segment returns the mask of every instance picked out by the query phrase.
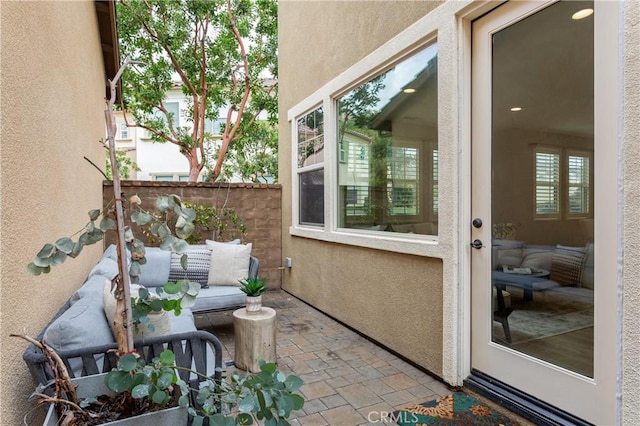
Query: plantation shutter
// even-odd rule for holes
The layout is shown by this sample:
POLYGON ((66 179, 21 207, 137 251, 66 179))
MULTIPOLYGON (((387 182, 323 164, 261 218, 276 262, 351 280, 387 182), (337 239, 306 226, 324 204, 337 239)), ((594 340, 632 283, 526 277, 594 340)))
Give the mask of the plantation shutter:
POLYGON ((536 152, 536 215, 560 215, 560 202, 559 198, 560 190, 560 157, 559 153, 545 152, 536 152))
POLYGON ((569 196, 569 214, 589 214, 590 172, 590 158, 586 156, 572 155, 568 156, 569 196))

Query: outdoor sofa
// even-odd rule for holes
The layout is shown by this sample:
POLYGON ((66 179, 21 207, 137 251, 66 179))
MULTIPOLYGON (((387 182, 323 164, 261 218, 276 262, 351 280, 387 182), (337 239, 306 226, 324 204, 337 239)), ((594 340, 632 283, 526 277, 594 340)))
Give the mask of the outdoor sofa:
MULTIPOLYGON (((194 306, 189 309, 183 309, 179 316, 166 312, 162 312, 163 319, 155 324, 155 330, 151 332, 142 325, 137 331, 135 345, 139 352, 149 360, 167 348, 176 352, 177 364, 219 379, 222 366, 220 341, 211 333, 196 330, 193 314, 232 309, 244 306, 245 294, 241 292, 237 283, 231 282, 234 273, 246 273, 245 277, 256 277, 259 269, 258 259, 250 255, 251 245, 240 245, 238 241, 227 243, 213 243, 208 240, 207 245, 191 245, 186 252, 188 259, 186 272, 180 265, 180 256, 154 247, 146 247, 147 263, 141 267, 140 283, 153 293, 153 287, 159 287, 170 281, 187 278, 202 285, 194 306), (220 284, 220 279, 227 280, 225 285, 220 284), (213 280, 210 271, 216 274, 213 280)), ((70 298, 46 327, 36 338, 55 349, 67 366, 71 377, 76 377, 108 372, 115 366, 116 360, 113 351, 117 346, 105 310, 105 302, 110 303, 113 298, 109 293, 111 280, 116 276, 118 270, 114 246, 110 246, 91 271, 83 284, 70 298)), ((36 384, 45 385, 53 379, 52 373, 40 350, 30 344, 22 355, 36 384)), ((183 372, 184 378, 196 382, 204 380, 193 374, 183 372)))

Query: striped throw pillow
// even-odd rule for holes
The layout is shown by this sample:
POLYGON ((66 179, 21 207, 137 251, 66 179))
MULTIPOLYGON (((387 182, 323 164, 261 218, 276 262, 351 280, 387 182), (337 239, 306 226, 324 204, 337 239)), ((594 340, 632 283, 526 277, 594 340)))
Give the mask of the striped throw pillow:
POLYGON ((584 261, 586 251, 584 247, 571 247, 558 245, 554 251, 551 261, 551 265, 549 278, 560 285, 565 286, 579 285, 581 281, 584 261))
POLYGON ((171 253, 171 261, 169 275, 169 281, 174 282, 185 279, 200 283, 203 288, 206 288, 208 279, 211 256, 211 250, 204 245, 191 245, 185 253, 187 256, 187 270, 183 269, 180 262, 182 254, 171 253))

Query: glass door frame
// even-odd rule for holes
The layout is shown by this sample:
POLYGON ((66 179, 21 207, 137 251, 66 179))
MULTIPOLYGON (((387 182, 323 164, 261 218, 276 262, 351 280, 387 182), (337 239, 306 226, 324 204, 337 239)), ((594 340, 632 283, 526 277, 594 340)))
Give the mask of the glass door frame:
MULTIPOLYGON (((617 182, 618 170, 617 153, 618 133, 617 129, 618 93, 617 22, 618 4, 595 2, 595 134, 594 151, 595 165, 595 222, 596 262, 595 273, 596 287, 595 291, 594 360, 594 378, 590 379, 508 349, 491 342, 490 322, 483 319, 491 316, 491 294, 477 290, 480 286, 469 283, 472 300, 468 304, 473 328, 470 332, 469 364, 464 367, 476 368, 527 393, 596 424, 613 424, 616 420, 616 367, 619 361, 616 339, 618 302, 615 285, 603 286, 618 280, 617 259, 618 218, 616 209, 618 198, 617 182), (575 389, 579 393, 570 398, 566 397, 575 389), (538 385, 533 382, 545 382, 553 385, 538 385)), ((487 120, 482 110, 490 111, 486 102, 477 102, 478 99, 491 100, 490 55, 474 51, 479 47, 477 42, 473 44, 475 62, 480 53, 489 64, 489 73, 480 73, 477 66, 469 76, 472 83, 471 96, 476 102, 468 105, 472 120, 471 137, 477 149, 471 149, 470 213, 460 216, 469 218, 478 216, 477 209, 484 214, 483 221, 490 223, 491 201, 488 197, 473 199, 473 195, 481 193, 481 188, 490 182, 490 146, 478 144, 477 140, 491 134, 491 119, 487 120)), ((477 238, 486 242, 491 242, 491 227, 472 228, 469 220, 465 225, 472 230, 461 233, 470 237, 462 246, 465 251, 464 257, 469 259, 470 279, 478 279, 490 289, 491 249, 472 250, 468 242, 477 238)), ((554 2, 508 3, 489 13, 487 20, 493 21, 492 32, 518 21, 529 13, 554 2)))

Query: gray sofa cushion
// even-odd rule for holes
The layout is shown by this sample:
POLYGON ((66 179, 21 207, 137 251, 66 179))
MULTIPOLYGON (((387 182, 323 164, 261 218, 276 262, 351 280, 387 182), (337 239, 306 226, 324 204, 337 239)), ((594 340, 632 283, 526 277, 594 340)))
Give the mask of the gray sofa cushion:
POLYGON ((205 312, 213 310, 219 310, 228 309, 234 306, 244 306, 246 294, 241 291, 239 287, 233 286, 212 286, 210 287, 201 289, 191 310, 196 313, 201 312, 205 312))
POLYGON ((112 280, 118 273, 118 266, 116 260, 103 256, 99 262, 93 267, 89 274, 89 278, 95 275, 100 275, 110 280, 112 280))
POLYGON ((170 270, 171 252, 155 247, 147 247, 145 255, 146 263, 141 265, 140 284, 141 284, 147 287, 161 287, 169 281, 170 270))
MULTIPOLYGON (((66 351, 107 344, 115 342, 103 310, 102 295, 97 293, 92 293, 84 296, 72 305, 45 330, 43 340, 56 351, 66 351)), ((74 376, 81 376, 83 361, 77 357, 68 361, 74 376)), ((101 367, 103 356, 99 356, 96 360, 101 367)), ((99 278, 104 282, 104 278, 99 276, 94 277, 99 278)))
MULTIPOLYGON (((92 296, 96 295, 97 296, 102 297, 102 293, 105 281, 112 281, 105 276, 95 274, 97 275, 91 275, 79 289, 74 293, 70 299, 70 304, 74 304, 83 298, 92 296)), ((102 308, 102 303, 100 307, 102 308)))

